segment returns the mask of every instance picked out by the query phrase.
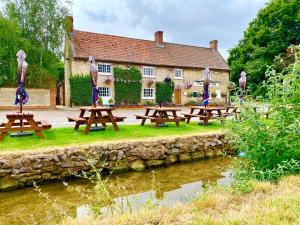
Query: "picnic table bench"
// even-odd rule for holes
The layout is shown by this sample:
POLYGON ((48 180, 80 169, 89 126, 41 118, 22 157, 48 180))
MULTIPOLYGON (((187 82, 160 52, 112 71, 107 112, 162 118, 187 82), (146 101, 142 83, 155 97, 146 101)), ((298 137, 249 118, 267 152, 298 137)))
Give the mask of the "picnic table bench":
POLYGON ((203 124, 206 125, 207 125, 209 120, 212 119, 219 118, 223 119, 225 115, 223 115, 222 110, 226 110, 226 108, 222 107, 213 107, 195 106, 189 106, 190 110, 190 113, 184 113, 183 115, 185 116, 187 124, 188 123, 189 123, 191 119, 191 118, 196 117, 200 119, 198 120, 203 120, 203 124), (195 110, 197 110, 199 111, 195 113, 195 110))
POLYGON ((4 137, 9 133, 7 132, 17 132, 30 131, 34 131, 37 136, 41 138, 45 138, 42 132, 42 130, 46 130, 51 128, 53 126, 46 121, 35 121, 34 119, 34 115, 32 114, 19 113, 15 113, 13 114, 7 114, 6 116, 8 120, 8 122, 0 124, 0 141, 2 141, 4 137))
POLYGON ((81 107, 79 116, 76 116, 68 117, 68 121, 71 122, 76 122, 74 130, 78 130, 81 125, 86 125, 84 132, 85 134, 89 133, 92 124, 102 124, 103 127, 107 127, 106 123, 112 123, 114 130, 118 131, 119 129, 117 122, 123 122, 126 117, 114 116, 111 112, 115 109, 111 107, 102 107, 96 106, 98 107, 81 107), (90 116, 84 116, 86 112, 90 112, 90 116), (102 114, 105 113, 107 114, 102 114))
POLYGON ((159 127, 160 124, 164 124, 167 122, 175 122, 176 126, 178 127, 180 126, 179 122, 184 121, 185 121, 185 118, 183 117, 178 116, 177 113, 177 112, 182 110, 174 108, 156 107, 145 107, 146 111, 145 110, 145 115, 135 115, 136 117, 136 119, 142 119, 141 126, 145 126, 144 125, 147 119, 149 119, 151 123, 155 123, 155 127, 159 127), (173 114, 168 114, 168 112, 170 112, 173 114), (152 114, 149 113, 153 110, 152 114))

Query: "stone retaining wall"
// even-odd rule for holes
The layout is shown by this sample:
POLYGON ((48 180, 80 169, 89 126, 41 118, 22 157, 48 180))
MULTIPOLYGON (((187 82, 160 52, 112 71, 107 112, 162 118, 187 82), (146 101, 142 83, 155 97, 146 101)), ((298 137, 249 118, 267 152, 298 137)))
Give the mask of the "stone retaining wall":
POLYGON ((141 171, 147 168, 172 164, 176 162, 185 162, 207 158, 211 158, 233 153, 224 135, 220 133, 189 136, 174 138, 167 138, 144 141, 96 144, 87 146, 66 147, 52 150, 14 153, 0 154, 0 191, 9 190, 26 186, 30 186, 34 181, 39 183, 56 180, 72 176, 81 171, 90 171, 93 166, 98 169, 105 169, 114 172, 141 171))

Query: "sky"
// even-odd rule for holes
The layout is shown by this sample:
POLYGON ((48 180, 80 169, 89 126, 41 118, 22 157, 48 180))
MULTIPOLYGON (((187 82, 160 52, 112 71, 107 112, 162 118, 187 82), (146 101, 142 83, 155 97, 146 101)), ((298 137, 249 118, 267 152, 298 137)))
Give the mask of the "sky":
POLYGON ((78 30, 136 38, 150 40, 154 40, 154 32, 158 30, 164 31, 164 41, 168 42, 206 47, 210 47, 208 42, 215 39, 219 41, 219 50, 226 60, 228 56, 228 50, 236 45, 241 38, 248 25, 255 17, 260 8, 265 6, 267 0, 83 0, 73 0, 73 4, 74 28, 78 30))

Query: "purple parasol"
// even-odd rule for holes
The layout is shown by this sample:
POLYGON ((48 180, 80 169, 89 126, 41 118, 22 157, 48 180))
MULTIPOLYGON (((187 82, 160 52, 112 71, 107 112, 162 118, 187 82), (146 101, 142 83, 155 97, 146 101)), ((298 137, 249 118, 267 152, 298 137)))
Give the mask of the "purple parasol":
POLYGON ((26 56, 25 52, 23 50, 19 50, 16 55, 17 57, 18 64, 17 77, 18 87, 16 93, 15 105, 16 104, 20 104, 20 113, 22 113, 22 105, 26 104, 29 98, 29 96, 25 88, 26 84, 26 72, 28 64, 27 63, 25 60, 26 56))
POLYGON ((211 71, 210 73, 209 68, 205 68, 205 69, 202 74, 203 84, 203 94, 202 103, 200 103, 206 107, 208 105, 209 101, 209 85, 211 78, 211 71))
POLYGON ((99 91, 97 85, 97 78, 98 74, 97 67, 95 61, 95 57, 93 56, 89 56, 90 70, 90 75, 92 91, 92 102, 94 107, 98 104, 99 100, 99 91))

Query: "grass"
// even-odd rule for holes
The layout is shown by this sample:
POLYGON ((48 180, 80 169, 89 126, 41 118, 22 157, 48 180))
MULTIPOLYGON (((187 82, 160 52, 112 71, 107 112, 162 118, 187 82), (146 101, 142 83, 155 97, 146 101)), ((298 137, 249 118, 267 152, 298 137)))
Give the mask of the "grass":
POLYGON ((43 131, 46 138, 45 139, 41 139, 34 135, 33 136, 25 137, 11 138, 10 136, 6 136, 2 142, 0 142, 0 153, 2 152, 22 150, 33 150, 37 149, 58 147, 60 146, 77 145, 89 144, 97 142, 131 141, 136 140, 153 139, 151 138, 168 137, 179 136, 220 131, 221 126, 216 123, 213 123, 207 126, 200 126, 195 122, 188 124, 181 123, 181 125, 178 129, 175 125, 170 123, 168 127, 158 128, 154 128, 152 124, 147 124, 143 127, 139 125, 119 125, 120 131, 114 131, 111 125, 104 131, 91 132, 88 134, 83 134, 83 127, 78 132, 74 132, 73 128, 55 128, 43 131))
POLYGON ((265 182, 252 181, 252 190, 250 193, 238 194, 231 188, 216 188, 208 191, 192 202, 175 206, 171 208, 162 208, 142 209, 133 213, 126 213, 121 215, 117 215, 105 218, 95 216, 85 217, 81 219, 76 219, 68 217, 60 224, 65 225, 140 225, 144 224, 179 225, 191 224, 196 225, 203 225, 232 224, 239 225, 250 224, 254 225, 267 224, 300 224, 300 175, 296 176, 289 176, 284 178, 277 184, 265 182))

